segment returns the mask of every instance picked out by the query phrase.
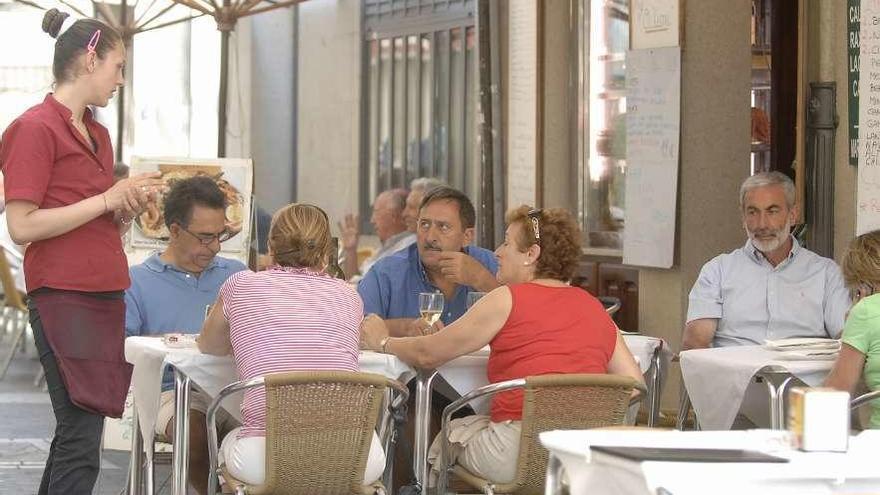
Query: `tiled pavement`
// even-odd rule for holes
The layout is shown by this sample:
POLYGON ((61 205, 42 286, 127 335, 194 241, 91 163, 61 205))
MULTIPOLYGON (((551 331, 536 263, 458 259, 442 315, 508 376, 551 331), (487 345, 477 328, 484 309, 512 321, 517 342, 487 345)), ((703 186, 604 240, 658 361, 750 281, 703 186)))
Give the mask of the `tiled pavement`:
MULTIPOLYGON (((33 378, 41 366, 35 358, 22 354, 17 354, 4 380, 0 381, 0 495, 24 494, 36 494, 55 424, 48 394, 34 387, 33 378)), ((115 495, 123 493, 127 482, 128 452, 105 450, 103 454, 101 474, 94 493, 101 495, 115 495)), ((157 493, 168 494, 170 482, 166 482, 169 472, 169 466, 160 464, 157 468, 156 479, 157 487, 164 484, 163 489, 157 493)), ((8 349, 6 341, 0 333, 0 355, 4 355, 8 349)))

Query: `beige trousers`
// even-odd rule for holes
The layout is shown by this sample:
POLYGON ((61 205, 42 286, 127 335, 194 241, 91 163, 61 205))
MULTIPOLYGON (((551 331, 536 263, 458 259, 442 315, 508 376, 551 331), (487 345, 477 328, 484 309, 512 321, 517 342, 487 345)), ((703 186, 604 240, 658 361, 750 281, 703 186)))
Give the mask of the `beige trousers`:
MULTIPOLYGON (((231 476, 243 482, 254 485, 262 485, 265 480, 265 436, 238 437, 241 427, 231 430, 222 441, 219 452, 219 464, 225 465, 231 476)), ((386 460, 384 451, 380 440, 377 435, 373 433, 363 480, 364 485, 371 484, 383 475, 386 460)))
MULTIPOLYGON (((513 480, 516 472, 521 430, 521 421, 491 422, 489 416, 481 415, 474 415, 452 420, 449 425, 448 438, 451 444, 450 455, 452 463, 457 463, 473 474, 497 483, 505 483, 513 480)), ((436 480, 438 472, 436 466, 441 453, 439 435, 434 440, 429 450, 428 461, 432 465, 431 480, 436 480)))

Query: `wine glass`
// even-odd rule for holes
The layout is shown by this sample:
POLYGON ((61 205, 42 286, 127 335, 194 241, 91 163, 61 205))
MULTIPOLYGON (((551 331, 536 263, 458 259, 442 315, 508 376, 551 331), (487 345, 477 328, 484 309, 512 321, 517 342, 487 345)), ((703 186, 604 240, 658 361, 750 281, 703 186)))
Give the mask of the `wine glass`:
POLYGON ((486 294, 485 292, 474 291, 467 293, 467 299, 466 303, 468 310, 481 298, 486 294))
POLYGON ((438 292, 424 292, 419 294, 419 309, 421 318, 425 320, 430 325, 435 324, 440 318, 444 308, 445 299, 442 293, 438 292))

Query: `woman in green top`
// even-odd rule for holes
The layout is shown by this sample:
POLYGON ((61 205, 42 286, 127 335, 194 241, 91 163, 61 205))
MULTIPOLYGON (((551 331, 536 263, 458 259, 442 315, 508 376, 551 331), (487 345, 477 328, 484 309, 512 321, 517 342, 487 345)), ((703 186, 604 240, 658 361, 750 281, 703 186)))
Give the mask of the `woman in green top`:
MULTIPOLYGON (((875 294, 875 290, 880 289, 880 229, 859 236, 852 241, 842 264, 844 279, 853 294, 853 305, 848 314, 844 327, 840 352, 832 370, 825 381, 824 385, 855 394, 861 377, 871 391, 880 389, 880 293, 875 294)), ((869 428, 880 428, 880 401, 874 402, 869 428)))

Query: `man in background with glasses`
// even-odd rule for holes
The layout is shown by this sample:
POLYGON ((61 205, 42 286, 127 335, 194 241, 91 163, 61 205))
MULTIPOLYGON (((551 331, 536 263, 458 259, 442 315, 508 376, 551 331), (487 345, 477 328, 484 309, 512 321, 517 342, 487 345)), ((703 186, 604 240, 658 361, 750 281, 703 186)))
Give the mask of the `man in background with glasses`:
MULTIPOLYGON (((170 234, 168 246, 163 252, 153 254, 141 264, 130 268, 131 284, 125 295, 126 309, 126 335, 159 335, 169 333, 199 334, 208 309, 217 298, 220 287, 230 275, 247 268, 240 261, 218 257, 222 242, 230 237, 226 225, 226 197, 212 178, 202 176, 176 181, 164 197, 164 220, 170 234)), ((207 448, 205 415, 210 399, 194 391, 191 395, 190 438, 190 480, 199 493, 205 493, 209 466, 207 448)), ((166 370, 162 383, 162 391, 156 426, 156 433, 172 439, 174 405, 173 376, 170 370, 166 370)))

